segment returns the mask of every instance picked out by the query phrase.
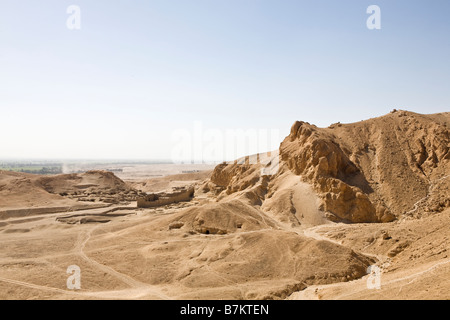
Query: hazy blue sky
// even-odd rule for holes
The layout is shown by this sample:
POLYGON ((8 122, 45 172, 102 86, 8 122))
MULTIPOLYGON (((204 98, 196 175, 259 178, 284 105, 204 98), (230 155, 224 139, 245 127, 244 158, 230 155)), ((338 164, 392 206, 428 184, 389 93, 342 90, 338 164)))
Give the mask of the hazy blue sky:
POLYGON ((192 130, 198 121, 205 129, 279 129, 280 137, 275 146, 288 134, 290 127, 295 120, 303 120, 323 127, 335 122, 353 122, 385 114, 395 108, 424 113, 450 111, 450 0, 419 1, 311 0, 143 0, 123 1, 1 0, 0 5, 0 157, 169 159, 177 141, 171 138, 176 129, 192 130), (381 9, 381 30, 369 30, 366 26, 368 5, 378 5, 381 9), (69 30, 65 24, 70 15, 66 11, 69 5, 78 5, 81 10, 81 30, 69 30))

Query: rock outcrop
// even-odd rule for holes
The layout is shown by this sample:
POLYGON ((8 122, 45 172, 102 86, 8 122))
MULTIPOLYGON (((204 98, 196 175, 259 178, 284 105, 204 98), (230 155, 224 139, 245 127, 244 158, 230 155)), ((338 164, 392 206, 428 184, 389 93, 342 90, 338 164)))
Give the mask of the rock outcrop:
POLYGON ((450 160, 450 135, 448 127, 450 118, 449 113, 430 115, 424 115, 403 111, 395 111, 385 116, 350 124, 334 124, 327 128, 320 128, 305 122, 295 122, 288 137, 282 142, 279 149, 280 161, 278 172, 270 177, 261 175, 262 165, 244 161, 218 165, 214 171, 207 188, 221 194, 218 199, 237 193, 252 199, 252 204, 262 204, 274 194, 280 179, 285 177, 287 172, 298 176, 300 180, 311 185, 319 198, 318 208, 331 220, 356 223, 367 222, 390 222, 403 215, 413 215, 421 205, 427 211, 442 211, 450 203, 440 196, 438 190, 449 186, 450 160))
POLYGON ((333 220, 342 220, 352 222, 376 222, 382 220, 381 211, 377 213, 376 209, 362 189, 367 187, 367 182, 358 167, 351 161, 334 136, 330 133, 322 131, 316 127, 304 122, 297 122, 292 126, 290 135, 284 140, 280 147, 281 159, 291 171, 311 184, 318 193, 322 201, 319 208, 324 211, 330 213, 329 217, 333 220), (351 183, 358 180, 358 184, 351 183))

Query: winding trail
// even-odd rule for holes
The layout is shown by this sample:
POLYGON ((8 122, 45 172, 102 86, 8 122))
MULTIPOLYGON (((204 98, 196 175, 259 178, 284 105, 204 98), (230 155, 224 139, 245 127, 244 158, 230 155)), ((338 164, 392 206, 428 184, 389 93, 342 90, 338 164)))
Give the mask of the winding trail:
MULTIPOLYGON (((132 289, 125 291, 130 293, 130 291, 141 294, 143 296, 150 294, 154 295, 162 299, 166 300, 170 300, 171 298, 163 293, 156 287, 139 281, 125 274, 119 272, 88 257, 84 251, 85 246, 90 239, 93 232, 102 226, 100 225, 94 227, 84 236, 84 240, 78 242, 76 248, 77 253, 81 256, 84 260, 93 265, 100 270, 109 274, 115 277, 130 286, 132 289)), ((118 290, 116 291, 110 291, 110 293, 117 293, 122 290, 118 290)))
POLYGON ((162 298, 160 294, 155 294, 155 291, 146 289, 138 288, 123 289, 119 290, 101 291, 85 292, 81 291, 67 290, 46 286, 33 284, 31 283, 0 277, 0 282, 2 282, 20 286, 41 291, 46 291, 65 295, 74 297, 87 298, 112 299, 136 299, 143 298, 150 295, 154 295, 160 298, 162 298))
MULTIPOLYGON (((348 282, 344 282, 322 285, 316 285, 310 286, 301 291, 295 292, 287 299, 300 300, 320 300, 320 291, 325 289, 338 288, 346 292, 333 296, 332 299, 335 300, 344 299, 359 293, 370 290, 367 287, 367 280, 370 275, 348 282), (345 290, 347 286, 349 289, 345 290)), ((386 281, 382 282, 382 286, 388 286, 397 283, 409 280, 413 280, 404 285, 407 285, 418 279, 419 277, 431 272, 440 267, 450 263, 450 259, 437 262, 433 264, 425 270, 418 271, 403 277, 399 277, 386 281)), ((319 233, 320 230, 325 227, 329 227, 329 225, 320 225, 303 230, 303 234, 308 237, 318 240, 327 241, 343 246, 342 242, 329 238, 324 235, 319 233)), ((387 256, 370 254, 370 253, 360 251, 361 254, 378 259, 376 265, 383 271, 390 263, 391 259, 387 256)))
MULTIPOLYGON (((97 225, 86 231, 80 231, 72 253, 68 253, 64 255, 69 255, 74 253, 80 256, 84 260, 98 269, 106 273, 115 277, 129 286, 131 288, 115 290, 95 291, 72 290, 57 288, 49 286, 35 284, 23 281, 0 277, 0 282, 7 283, 41 291, 46 291, 73 297, 88 298, 113 299, 137 299, 151 296, 157 299, 170 300, 172 298, 163 293, 160 288, 139 281, 125 274, 119 272, 90 258, 84 251, 86 245, 91 238, 93 232, 103 225, 97 225)), ((57 257, 62 255, 50 255, 45 258, 56 256, 57 257)), ((24 259, 28 261, 30 259, 24 259)))
POLYGON ((427 195, 418 201, 413 205, 413 209, 412 209, 403 215, 410 216, 419 209, 421 204, 426 201, 428 200, 428 199, 431 195, 431 193, 435 186, 441 181, 450 177, 450 175, 446 175, 446 176, 440 178, 430 183, 429 190, 428 188, 427 195))
MULTIPOLYGON (((331 242, 338 245, 345 246, 342 242, 343 241, 338 241, 325 236, 322 234, 318 233, 318 229, 319 230, 330 225, 320 225, 303 230, 303 234, 308 237, 311 238, 321 241, 326 241, 331 242)), ((383 255, 377 255, 360 250, 358 252, 366 256, 368 256, 376 259, 377 261, 376 265, 382 269, 386 268, 390 263, 391 259, 387 256, 383 255)), ((348 247, 353 250, 355 249, 348 247)))

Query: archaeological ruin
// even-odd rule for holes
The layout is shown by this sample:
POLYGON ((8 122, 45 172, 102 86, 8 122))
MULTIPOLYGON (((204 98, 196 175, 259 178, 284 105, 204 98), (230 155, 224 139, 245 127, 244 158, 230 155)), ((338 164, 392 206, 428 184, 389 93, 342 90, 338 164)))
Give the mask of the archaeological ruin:
POLYGON ((177 187, 173 188, 173 192, 168 193, 164 192, 147 194, 146 196, 140 197, 137 200, 137 204, 138 208, 149 208, 158 207, 175 203, 189 201, 193 198, 194 194, 194 186, 188 187, 177 187))

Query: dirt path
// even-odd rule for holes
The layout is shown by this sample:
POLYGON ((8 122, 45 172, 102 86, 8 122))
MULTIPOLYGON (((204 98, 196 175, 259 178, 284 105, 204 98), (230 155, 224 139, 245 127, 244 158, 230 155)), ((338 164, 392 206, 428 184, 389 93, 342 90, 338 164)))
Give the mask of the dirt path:
MULTIPOLYGON (((442 266, 446 265, 450 263, 450 259, 442 261, 433 263, 432 265, 424 270, 417 271, 413 273, 406 276, 396 278, 386 281, 382 281, 381 285, 384 287, 403 282, 409 280, 413 280, 401 286, 400 285, 400 290, 406 285, 411 284, 412 282, 442 266)), ((361 284, 358 289, 354 289, 349 292, 343 293, 332 298, 335 300, 346 299, 351 296, 368 290, 366 285, 366 281, 367 277, 366 276, 361 284)))
POLYGON ((450 177, 450 175, 448 175, 431 182, 429 188, 427 192, 427 195, 418 201, 413 205, 413 209, 412 209, 404 214, 406 216, 410 216, 419 209, 421 204, 426 201, 427 201, 430 196, 432 191, 437 184, 441 181, 450 177))
MULTIPOLYGON (((150 288, 134 288, 118 290, 88 292, 79 291, 67 290, 46 286, 38 285, 21 281, 0 277, 0 282, 2 282, 20 286, 42 291, 46 291, 73 297, 88 298, 111 299, 137 299, 146 297, 150 296, 154 296, 158 298, 164 298, 159 292, 155 292, 155 290, 150 288)), ((166 295, 164 299, 169 299, 166 295)))
MULTIPOLYGON (((166 300, 170 300, 171 298, 163 293, 162 293, 160 289, 156 287, 139 281, 125 274, 119 272, 88 257, 84 251, 85 246, 90 239, 93 232, 102 226, 99 225, 92 228, 84 235, 84 239, 78 241, 76 248, 77 253, 85 260, 89 263, 93 265, 100 270, 109 274, 117 278, 131 287, 134 293, 138 293, 144 295, 152 294, 162 299, 166 300)), ((111 291, 116 293, 121 292, 120 291, 111 291)))
MULTIPOLYGON (((171 298, 163 293, 160 288, 138 281, 127 275, 119 272, 90 258, 84 250, 86 245, 89 241, 95 231, 102 227, 102 225, 97 225, 87 230, 81 230, 75 243, 73 251, 62 255, 61 254, 49 255, 37 259, 41 260, 51 257, 59 257, 65 255, 78 254, 84 260, 98 269, 115 277, 121 281, 127 284, 130 288, 118 290, 113 290, 89 292, 83 290, 79 291, 58 288, 35 284, 17 280, 0 277, 0 282, 26 287, 32 289, 43 291, 52 292, 56 294, 61 294, 73 297, 109 299, 136 299, 146 297, 154 297, 154 299, 161 299, 170 300, 171 298)), ((17 262, 17 259, 8 259, 9 262, 17 262)), ((29 259, 18 259, 20 260, 29 261, 29 259)))
MULTIPOLYGON (((338 245, 344 246, 346 245, 343 245, 342 241, 338 241, 325 236, 317 232, 321 229, 325 227, 328 227, 330 225, 319 225, 321 226, 317 226, 306 229, 303 230, 303 234, 308 237, 311 238, 318 240, 324 241, 328 241, 338 245)), ((389 265, 391 260, 388 256, 382 255, 377 255, 367 252, 363 251, 359 251, 360 254, 374 258, 378 261, 376 265, 383 269, 389 265)), ((353 251, 353 248, 349 248, 352 249, 353 251)))
MULTIPOLYGON (((344 299, 359 293, 370 290, 367 286, 367 282, 369 275, 368 275, 356 280, 348 282, 342 282, 324 285, 315 285, 308 287, 304 290, 292 294, 288 299, 297 300, 318 300, 322 298, 321 292, 325 290, 330 294, 329 292, 337 292, 333 295, 331 295, 331 299, 335 300, 344 299)), ((400 283, 409 280, 413 280, 404 285, 409 284, 422 276, 440 267, 450 263, 450 259, 437 262, 428 267, 424 270, 420 270, 406 276, 395 277, 395 278, 381 283, 382 286, 388 286, 396 283, 400 283)), ((329 225, 321 225, 303 230, 303 234, 307 237, 319 240, 328 241, 342 246, 342 242, 337 241, 319 233, 320 230, 325 227, 329 227, 329 225)), ((381 255, 376 255, 365 252, 360 252, 361 254, 378 259, 376 265, 383 271, 391 262, 389 257, 381 255)))

